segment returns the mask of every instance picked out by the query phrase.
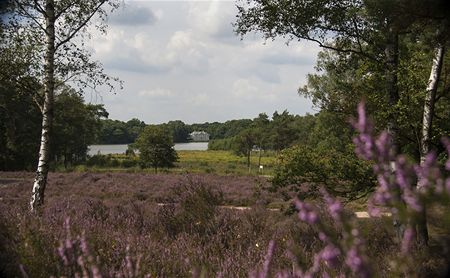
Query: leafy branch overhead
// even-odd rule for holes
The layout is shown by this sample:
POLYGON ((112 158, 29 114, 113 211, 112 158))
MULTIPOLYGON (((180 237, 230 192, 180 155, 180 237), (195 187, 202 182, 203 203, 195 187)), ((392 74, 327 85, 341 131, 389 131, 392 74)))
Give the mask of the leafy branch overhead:
MULTIPOLYGON (((48 20, 54 21, 55 31, 54 60, 55 82, 56 88, 66 83, 72 84, 81 92, 87 88, 95 90, 104 85, 111 91, 117 85, 122 86, 122 82, 118 78, 110 76, 104 72, 100 62, 92 60, 92 54, 85 45, 90 38, 92 32, 96 30, 103 34, 107 31, 106 17, 119 6, 120 1, 98 0, 94 1, 74 0, 55 1, 54 6, 54 13, 49 15, 45 8, 49 1, 25 0, 13 0, 9 10, 10 15, 5 22, 4 36, 7 43, 2 45, 2 56, 5 55, 5 61, 10 61, 11 67, 1 75, 8 76, 24 83, 27 78, 37 79, 39 83, 43 84, 45 75, 44 56, 47 42, 42 39, 49 35, 45 25, 48 20), (21 72, 16 70, 22 68, 21 72)), ((24 90, 31 94, 42 94, 23 84, 24 90)), ((38 97, 42 106, 43 97, 38 97)))

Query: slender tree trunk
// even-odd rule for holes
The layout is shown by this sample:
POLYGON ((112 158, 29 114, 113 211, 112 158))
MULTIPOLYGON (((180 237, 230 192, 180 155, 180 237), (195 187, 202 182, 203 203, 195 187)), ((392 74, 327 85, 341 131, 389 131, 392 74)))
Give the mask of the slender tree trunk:
POLYGON ((44 68, 45 72, 44 85, 44 103, 42 111, 42 127, 40 148, 38 165, 32 191, 31 202, 30 200, 31 211, 35 211, 40 206, 44 203, 44 193, 47 182, 47 178, 49 169, 50 153, 50 143, 53 118, 54 90, 54 68, 55 46, 55 23, 54 0, 47 0, 45 8, 46 18, 46 43, 45 64, 44 68))
MULTIPOLYGON (((388 94, 388 104, 390 108, 395 107, 398 103, 399 99, 398 84, 398 75, 397 77, 398 69, 399 41, 398 33, 394 30, 390 29, 389 32, 385 49, 386 61, 385 60, 386 66, 385 77, 387 96, 388 94)), ((399 151, 399 135, 397 123, 395 115, 393 112, 390 112, 388 120, 387 128, 389 133, 392 137, 395 151, 399 151)))
MULTIPOLYGON (((398 79, 399 45, 399 35, 391 25, 387 32, 387 39, 385 49, 385 63, 386 69, 385 73, 386 91, 388 99, 388 109, 393 109, 397 105, 399 100, 398 79)), ((388 117, 387 132, 391 135, 393 151, 396 153, 400 152, 399 137, 399 131, 396 119, 395 113, 391 110, 388 117)), ((404 223, 401 222, 398 216, 394 215, 393 220, 393 224, 396 231, 398 241, 401 242, 405 228, 404 223)), ((395 162, 391 160, 391 171, 395 173, 395 162)), ((396 196, 400 200, 402 196, 396 196)))
POLYGON ((250 159, 251 154, 251 150, 248 150, 247 153, 247 163, 248 171, 250 174, 251 170, 250 159))
POLYGON ((261 146, 259 149, 258 165, 258 169, 260 169, 261 165, 262 150, 261 146))
MULTIPOLYGON (((445 50, 444 45, 439 45, 435 50, 431 71, 427 87, 423 111, 422 134, 420 149, 420 161, 421 167, 425 162, 426 155, 430 152, 432 125, 436 93, 442 68, 445 50)), ((423 209, 420 214, 417 225, 418 244, 422 246, 428 245, 428 238, 427 221, 425 203, 423 209)), ((419 179, 417 186, 417 190, 423 190, 423 181, 419 179)))

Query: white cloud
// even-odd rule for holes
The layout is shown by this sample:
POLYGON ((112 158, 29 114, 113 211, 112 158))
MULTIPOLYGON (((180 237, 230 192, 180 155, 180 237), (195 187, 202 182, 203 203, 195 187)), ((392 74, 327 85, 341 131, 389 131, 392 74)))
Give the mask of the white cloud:
POLYGON ((114 25, 127 25, 131 26, 142 25, 151 25, 155 24, 158 19, 161 15, 159 12, 157 16, 157 14, 147 7, 143 6, 134 3, 129 5, 128 4, 124 4, 115 11, 109 18, 109 22, 114 25))
POLYGON ((234 36, 230 20, 235 13, 235 9, 234 5, 230 5, 225 1, 216 1, 193 1, 189 3, 188 20, 192 28, 201 33, 208 36, 219 37, 225 37, 234 36))
POLYGON ((153 98, 170 98, 174 96, 173 92, 170 90, 161 88, 157 88, 155 89, 147 90, 143 90, 139 91, 138 95, 142 97, 153 98))
POLYGON ((273 101, 277 98, 276 94, 272 93, 268 93, 267 91, 261 89, 260 87, 250 80, 246 79, 237 79, 233 84, 232 88, 233 96, 239 99, 248 100, 253 100, 253 101, 257 100, 266 102, 267 101, 273 101))

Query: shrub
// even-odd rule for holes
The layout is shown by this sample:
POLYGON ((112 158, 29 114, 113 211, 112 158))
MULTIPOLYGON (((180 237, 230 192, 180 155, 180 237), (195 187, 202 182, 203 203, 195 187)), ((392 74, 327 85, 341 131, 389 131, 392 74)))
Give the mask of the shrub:
POLYGON ((121 161, 121 166, 125 168, 129 168, 138 166, 138 160, 132 159, 125 159, 121 161))
POLYGON ((272 183, 275 188, 295 185, 301 199, 308 197, 317 197, 319 192, 318 189, 323 186, 329 191, 337 195, 350 199, 354 199, 373 190, 375 183, 375 178, 371 169, 371 163, 366 162, 357 158, 355 154, 345 153, 341 153, 332 149, 327 150, 315 149, 302 145, 297 145, 281 152, 278 158, 278 163, 275 169, 272 183))
POLYGON ((222 203, 223 199, 223 193, 212 189, 212 187, 198 180, 187 178, 187 181, 179 184, 174 188, 172 196, 172 203, 177 205, 168 205, 161 208, 159 213, 159 217, 166 229, 166 232, 173 236, 177 235, 179 232, 196 233, 202 235, 214 232, 215 220, 218 205, 222 203))
POLYGON ((99 154, 96 155, 92 155, 94 156, 88 158, 86 162, 86 166, 92 167, 93 166, 105 167, 109 165, 112 157, 99 154))

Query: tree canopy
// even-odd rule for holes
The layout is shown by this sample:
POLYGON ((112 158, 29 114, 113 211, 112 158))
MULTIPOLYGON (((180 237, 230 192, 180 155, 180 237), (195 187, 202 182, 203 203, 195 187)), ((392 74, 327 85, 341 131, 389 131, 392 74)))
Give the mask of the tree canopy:
POLYGON ((155 172, 157 172, 158 168, 167 167, 173 167, 178 158, 177 154, 174 148, 174 146, 170 132, 169 132, 162 127, 149 125, 145 127, 143 131, 139 136, 135 144, 136 148, 140 151, 139 157, 141 165, 144 168, 151 167, 155 169, 155 172))

